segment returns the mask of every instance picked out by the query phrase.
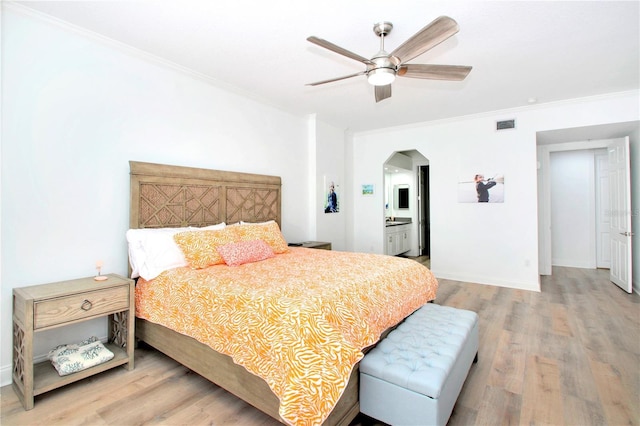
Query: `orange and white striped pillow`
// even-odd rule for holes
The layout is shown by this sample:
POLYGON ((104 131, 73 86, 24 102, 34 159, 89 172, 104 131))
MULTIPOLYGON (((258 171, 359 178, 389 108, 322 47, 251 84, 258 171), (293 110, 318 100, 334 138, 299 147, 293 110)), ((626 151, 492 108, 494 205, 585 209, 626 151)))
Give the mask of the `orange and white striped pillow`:
POLYGON ((209 266, 224 263, 224 261, 218 250, 219 247, 238 241, 238 237, 235 231, 238 227, 227 227, 220 230, 192 231, 182 232, 173 236, 176 243, 182 251, 187 261, 192 268, 199 269, 205 268, 209 266))
POLYGON ((245 222, 238 226, 232 226, 236 233, 237 231, 238 241, 263 240, 270 246, 275 254, 285 253, 289 251, 288 245, 281 232, 277 222, 273 221, 267 221, 269 222, 255 223, 247 223, 245 222))

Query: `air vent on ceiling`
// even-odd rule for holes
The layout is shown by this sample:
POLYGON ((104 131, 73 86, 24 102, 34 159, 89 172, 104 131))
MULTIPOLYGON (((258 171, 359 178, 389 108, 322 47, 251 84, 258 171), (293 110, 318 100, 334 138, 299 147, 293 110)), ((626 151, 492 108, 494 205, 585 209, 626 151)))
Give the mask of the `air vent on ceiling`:
POLYGON ((515 121, 516 120, 512 119, 511 120, 497 121, 496 124, 496 129, 497 131, 509 129, 514 129, 515 127, 515 121))

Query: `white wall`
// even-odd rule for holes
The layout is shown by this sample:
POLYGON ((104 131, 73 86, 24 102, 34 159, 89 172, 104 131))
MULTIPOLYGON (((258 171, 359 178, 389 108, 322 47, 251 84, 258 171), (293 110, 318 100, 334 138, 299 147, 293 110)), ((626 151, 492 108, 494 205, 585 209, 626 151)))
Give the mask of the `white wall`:
MULTIPOLYGON (((127 273, 126 231, 128 227, 129 195, 129 160, 133 160, 275 175, 282 176, 283 233, 289 242, 313 238, 309 221, 308 120, 261 104, 131 50, 40 18, 28 15, 20 9, 2 6, 2 168, 0 366, 2 385, 10 382, 12 288, 41 283, 94 275, 96 259, 104 260, 104 272, 127 273)), ((48 333, 39 333, 35 353, 40 355, 62 340, 76 341, 90 333, 105 333, 99 322, 56 331, 55 341, 48 333)))
MULTIPOLYGON (((355 134, 353 140, 353 180, 354 188, 363 183, 382 184, 383 174, 380 166, 393 152, 416 149, 429 160, 431 189, 431 267, 437 277, 534 290, 539 290, 538 267, 536 131, 639 120, 640 116, 637 91, 540 105, 461 118, 355 134), (485 205, 458 203, 456 189, 460 174, 471 169, 486 170, 499 170, 505 174, 505 202, 485 205), (494 121, 515 118, 517 122, 517 129, 496 132, 494 121)), ((353 215, 359 219, 353 222, 353 250, 383 253, 383 231, 379 224, 379 215, 370 213, 373 205, 380 205, 382 193, 364 200, 356 198, 353 215)))
POLYGON ((552 256, 552 265, 585 268, 595 268, 595 214, 596 210, 595 201, 595 164, 594 151, 590 150, 552 152, 550 158, 551 202, 552 256))
POLYGON ((314 166, 316 171, 315 175, 316 187, 314 192, 315 196, 310 207, 316 217, 317 231, 315 238, 320 241, 332 242, 332 250, 346 251, 346 218, 349 214, 349 204, 344 201, 350 197, 348 186, 345 181, 345 135, 344 131, 320 121, 316 121, 316 162, 314 166), (325 198, 328 190, 329 181, 335 181, 339 207, 339 213, 324 213, 325 198))

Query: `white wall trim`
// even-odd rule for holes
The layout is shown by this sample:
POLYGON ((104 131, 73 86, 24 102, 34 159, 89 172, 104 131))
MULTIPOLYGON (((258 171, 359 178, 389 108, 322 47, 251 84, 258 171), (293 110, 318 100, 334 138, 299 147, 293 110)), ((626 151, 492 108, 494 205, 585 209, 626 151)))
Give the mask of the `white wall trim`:
POLYGON ((537 146, 538 170, 538 243, 539 275, 552 275, 552 267, 551 232, 550 189, 551 187, 549 170, 550 166, 550 155, 549 146, 537 146))
MULTIPOLYGON (((640 90, 629 90, 627 91, 615 92, 579 98, 568 99, 519 107, 497 110, 446 118, 438 120, 434 120, 384 128, 375 129, 368 131, 357 132, 357 136, 363 136, 393 131, 442 125, 456 123, 465 120, 487 118, 491 118, 490 124, 492 129, 495 127, 495 116, 515 116, 519 112, 529 112, 537 110, 541 110, 566 105, 570 105, 618 98, 622 96, 629 96, 640 97, 640 90)), ((550 129, 539 129, 539 131, 544 131, 550 129)))
POLYGON ((575 268, 590 269, 595 270, 596 268, 593 263, 589 260, 581 262, 574 259, 555 258, 552 266, 575 268))
POLYGON ((317 163, 318 159, 317 155, 318 135, 318 119, 316 114, 309 114, 307 121, 307 137, 308 145, 307 160, 309 165, 308 172, 308 186, 307 193, 308 197, 306 202, 312 207, 309 216, 309 225, 310 237, 317 240, 318 228, 317 224, 318 220, 316 197, 318 184, 317 179, 317 163))
POLYGON ((587 211, 590 232, 588 236, 589 244, 589 258, 588 262, 593 268, 597 268, 597 259, 596 252, 597 248, 596 241, 596 206, 595 161, 595 152, 590 149, 591 161, 591 167, 589 171, 587 187, 589 192, 589 207, 587 211))
MULTIPOLYGON (((7 366, 0 366, 0 387, 10 383, 11 383, 12 369, 12 365, 10 364, 7 366)), ((3 121, 2 116, 3 111, 2 104, 2 96, 0 96, 0 147, 2 147, 2 135, 3 137, 2 126, 3 121)), ((2 287, 2 243, 1 245, 2 237, 1 225, 0 228, 0 290, 2 287)), ((2 182, 1 173, 0 176, 0 225, 2 222, 2 182)), ((4 67, 2 62, 4 55, 0 55, 0 82, 2 82, 2 71, 4 67)), ((0 28, 1 26, 3 9, 0 4, 0 28)), ((3 31, 0 30, 0 46, 2 46, 2 37, 3 31)), ((0 149, 0 165, 2 162, 2 149, 0 149)), ((7 342, 1 342, 6 346, 7 342)))
POLYGON ((461 274, 457 272, 444 272, 443 271, 431 269, 437 279, 444 279, 469 283, 486 285, 502 287, 521 290, 533 291, 540 292, 540 285, 537 289, 532 289, 531 284, 526 282, 508 281, 489 276, 485 276, 461 274))
POLYGON ((0 386, 4 386, 9 385, 12 383, 12 365, 11 364, 0 367, 0 386))

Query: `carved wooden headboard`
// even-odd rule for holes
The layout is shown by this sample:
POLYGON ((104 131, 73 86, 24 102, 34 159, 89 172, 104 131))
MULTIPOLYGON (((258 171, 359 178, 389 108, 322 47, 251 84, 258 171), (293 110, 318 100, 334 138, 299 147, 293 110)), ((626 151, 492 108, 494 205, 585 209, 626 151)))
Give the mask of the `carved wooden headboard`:
POLYGON ((239 221, 256 222, 275 220, 281 227, 281 177, 167 165, 130 161, 131 200, 130 211, 130 228, 150 228, 196 226, 200 227, 224 222, 231 224, 239 221))

